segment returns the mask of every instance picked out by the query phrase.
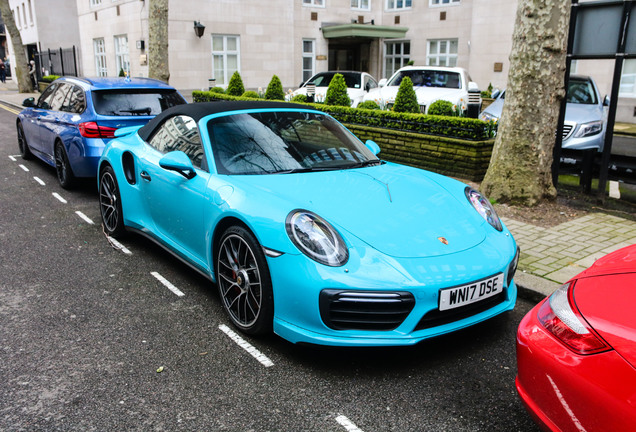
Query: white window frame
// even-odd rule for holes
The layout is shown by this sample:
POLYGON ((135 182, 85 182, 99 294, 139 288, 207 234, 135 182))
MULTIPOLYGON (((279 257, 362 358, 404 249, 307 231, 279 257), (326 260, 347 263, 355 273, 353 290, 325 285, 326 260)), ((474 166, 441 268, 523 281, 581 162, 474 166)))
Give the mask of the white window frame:
POLYGON ((241 68, 240 49, 240 35, 211 34, 212 50, 212 73, 213 77, 216 81, 216 85, 227 86, 232 75, 236 71, 240 72, 241 68), (218 77, 215 68, 215 57, 219 56, 222 57, 223 63, 223 77, 218 77), (228 56, 231 56, 236 55, 237 61, 236 70, 228 70, 228 56), (219 51, 214 51, 214 37, 219 38, 219 37, 223 38, 223 49, 219 51), (232 38, 236 39, 236 50, 228 50, 228 38, 232 38), (222 82, 219 78, 223 78, 222 82))
POLYGON ((107 68, 105 42, 104 38, 97 38, 93 40, 94 54, 95 58, 96 76, 100 77, 104 77, 108 76, 108 72, 107 68))
POLYGON ((316 44, 314 39, 303 39, 302 42, 302 81, 305 82, 315 74, 315 66, 316 60, 315 56, 316 44), (311 70, 305 68, 305 59, 311 59, 311 70), (311 43, 311 51, 309 52, 305 51, 305 43, 311 43), (305 75, 306 72, 308 72, 308 76, 305 75))
POLYGON ((94 8, 102 5, 102 0, 89 0, 89 4, 90 8, 94 8))
POLYGON ((399 68, 406 66, 411 59, 410 45, 411 41, 409 40, 402 40, 400 41, 385 41, 384 46, 383 66, 384 70, 384 78, 390 78, 399 68), (394 54, 388 54, 388 45, 401 45, 400 54, 395 54, 395 49, 393 50, 394 54), (388 58, 393 59, 392 64, 392 71, 388 71, 386 66, 388 58), (407 43, 409 47, 409 54, 407 55, 404 54, 404 47, 407 43))
POLYGON ((326 0, 302 0, 302 5, 308 7, 314 7, 325 8, 325 6, 326 0))
POLYGON ((412 1, 414 0, 386 0, 385 5, 385 10, 388 11, 393 11, 408 10, 412 8, 412 1))
POLYGON ((427 40, 427 47, 426 66, 433 66, 456 67, 458 60, 458 52, 452 53, 451 54, 450 49, 453 41, 456 43, 457 49, 459 44, 458 39, 455 38, 451 39, 431 39, 427 40), (440 52, 440 47, 444 41, 446 44, 446 52, 440 52), (431 53, 431 47, 433 44, 437 44, 437 53, 431 53), (446 60, 445 64, 440 64, 440 60, 442 57, 446 60))
POLYGON ((353 10, 370 11, 371 9, 371 0, 351 0, 351 9, 353 10), (363 2, 366 2, 366 6, 364 6, 363 2))
POLYGON ((431 8, 437 7, 458 6, 460 5, 461 0, 429 0, 429 7, 433 7, 431 8))
POLYGON ((33 12, 32 5, 32 0, 28 0, 29 18, 29 22, 31 26, 34 26, 33 12))
POLYGON ((20 29, 22 28, 21 24, 20 11, 20 7, 19 5, 15 7, 14 14, 14 20, 18 29, 20 29))
POLYGON ((115 55, 116 65, 116 73, 119 74, 122 69, 130 76, 130 64, 129 49, 128 38, 126 34, 114 36, 115 55))

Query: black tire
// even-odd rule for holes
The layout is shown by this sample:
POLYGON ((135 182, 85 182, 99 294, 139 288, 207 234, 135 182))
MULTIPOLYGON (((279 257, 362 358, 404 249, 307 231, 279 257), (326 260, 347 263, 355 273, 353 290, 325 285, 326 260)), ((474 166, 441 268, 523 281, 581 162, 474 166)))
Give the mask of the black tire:
POLYGON ((121 238, 125 236, 126 232, 125 226, 123 220, 123 215, 121 201, 121 196, 119 190, 118 183, 114 171, 111 166, 107 166, 101 171, 99 182, 99 193, 100 211, 104 232, 108 235, 115 238, 121 238))
POLYGON ((22 159, 27 160, 32 159, 33 156, 31 152, 24 134, 23 127, 21 123, 17 123, 17 136, 19 149, 22 159))
POLYGON ((271 333, 274 311, 273 294, 271 280, 265 256, 260 245, 251 232, 240 226, 231 226, 223 234, 219 242, 215 255, 215 269, 218 287, 222 305, 235 327, 246 334, 255 335, 271 333))
POLYGON ((74 175, 67 156, 66 151, 62 143, 58 141, 55 145, 54 154, 56 171, 59 183, 65 189, 70 189, 76 184, 76 179, 74 175))

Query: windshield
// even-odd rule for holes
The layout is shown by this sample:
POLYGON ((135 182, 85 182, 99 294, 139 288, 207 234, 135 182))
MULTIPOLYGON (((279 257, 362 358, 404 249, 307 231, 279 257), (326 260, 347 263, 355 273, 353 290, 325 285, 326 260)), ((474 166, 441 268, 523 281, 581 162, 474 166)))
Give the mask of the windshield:
POLYGON ((218 173, 235 175, 288 173, 345 169, 381 163, 378 159, 354 136, 336 121, 330 117, 321 114, 304 112, 257 112, 229 115, 213 119, 208 124, 208 130, 218 173))
POLYGON ((361 73, 343 72, 328 72, 324 73, 321 73, 311 78, 311 80, 304 85, 313 84, 317 87, 328 87, 331 81, 336 73, 340 73, 344 77, 347 88, 361 88, 361 73))
POLYGON ((436 87, 456 89, 461 89, 461 81, 459 73, 440 70, 404 70, 399 72, 386 84, 389 86, 399 86, 404 77, 409 77, 413 83, 414 87, 436 87))
POLYGON ((129 116, 133 115, 148 116, 154 116, 160 113, 164 110, 173 106, 186 103, 176 90, 138 89, 124 90, 118 89, 116 90, 97 90, 92 92, 92 98, 94 107, 97 114, 112 116, 129 116))
POLYGON ((592 83, 590 80, 584 79, 570 78, 568 87, 567 100, 568 103, 585 104, 597 104, 598 102, 596 92, 592 83))

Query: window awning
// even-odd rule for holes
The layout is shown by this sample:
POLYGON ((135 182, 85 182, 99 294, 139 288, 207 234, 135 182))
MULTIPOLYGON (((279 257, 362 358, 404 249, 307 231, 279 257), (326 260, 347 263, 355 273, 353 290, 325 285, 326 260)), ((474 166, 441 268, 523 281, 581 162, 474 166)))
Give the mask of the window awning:
POLYGON ((341 25, 331 25, 322 27, 323 36, 327 39, 338 38, 369 38, 373 39, 377 38, 390 39, 404 38, 408 29, 407 27, 386 26, 382 26, 367 24, 345 24, 341 25))

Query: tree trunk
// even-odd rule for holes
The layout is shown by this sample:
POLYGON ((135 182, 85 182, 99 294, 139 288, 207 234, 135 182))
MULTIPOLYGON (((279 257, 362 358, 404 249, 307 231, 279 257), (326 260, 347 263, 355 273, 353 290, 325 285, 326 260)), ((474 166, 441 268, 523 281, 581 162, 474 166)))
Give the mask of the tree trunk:
POLYGON ((519 0, 514 32, 505 102, 501 116, 490 165, 482 184, 482 191, 493 200, 530 206, 556 197, 556 190, 552 182, 551 169, 560 104, 565 95, 564 84, 565 63, 570 11, 569 0, 519 0))
POLYGON ((10 7, 8 0, 0 0, 0 12, 7 30, 10 36, 12 48, 15 59, 15 63, 14 68, 18 84, 19 93, 29 93, 34 91, 28 71, 28 59, 22 41, 20 33, 15 23, 13 14, 10 7))
POLYGON ((149 59, 149 77, 161 80, 167 83, 170 77, 169 68, 168 41, 168 0, 149 0, 149 59))

